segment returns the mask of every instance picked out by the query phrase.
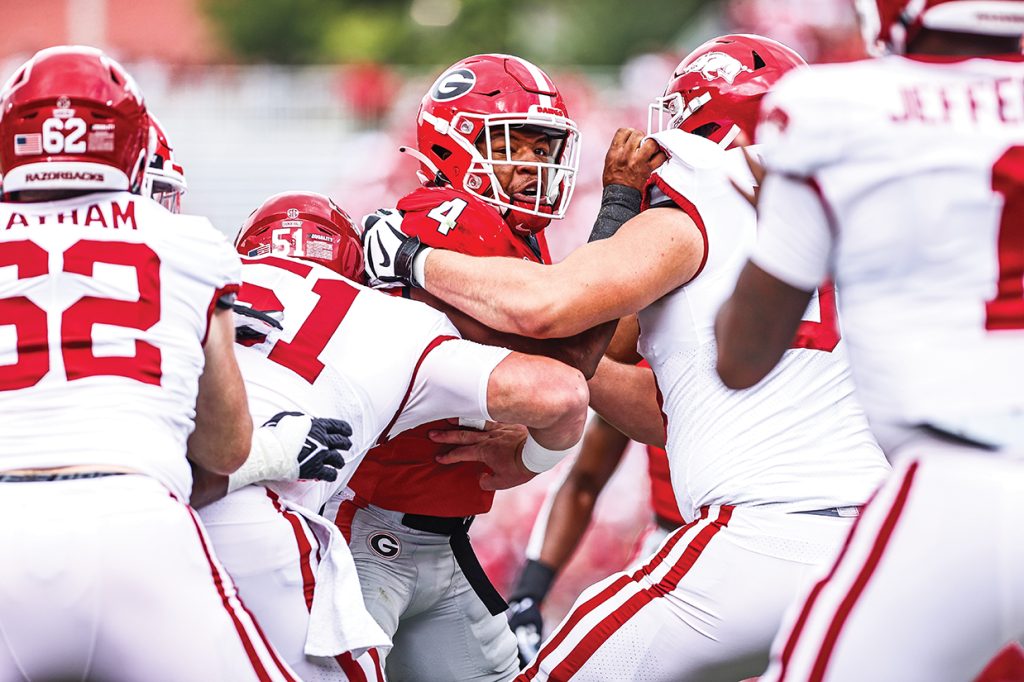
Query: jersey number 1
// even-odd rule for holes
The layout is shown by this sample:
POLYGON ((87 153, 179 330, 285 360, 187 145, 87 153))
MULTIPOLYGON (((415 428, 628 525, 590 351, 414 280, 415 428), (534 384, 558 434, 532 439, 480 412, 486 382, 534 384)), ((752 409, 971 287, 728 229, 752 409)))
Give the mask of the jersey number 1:
POLYGON ((994 163, 992 174, 992 190, 1003 196, 1004 202, 1000 220, 997 242, 998 276, 996 297, 986 303, 986 330, 1015 330, 1024 329, 1024 147, 1016 146, 1009 149, 994 163))

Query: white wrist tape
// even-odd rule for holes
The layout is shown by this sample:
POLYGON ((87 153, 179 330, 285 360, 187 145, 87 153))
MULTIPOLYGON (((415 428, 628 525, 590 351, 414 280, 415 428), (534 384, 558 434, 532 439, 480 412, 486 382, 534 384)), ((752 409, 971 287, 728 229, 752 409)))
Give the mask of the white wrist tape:
POLYGON ((523 448, 522 459, 524 466, 531 471, 535 473, 541 473, 551 469, 567 455, 571 450, 571 448, 566 450, 551 450, 544 447, 534 440, 532 435, 528 435, 523 448))
POLYGON ((298 479, 299 473, 298 456, 303 447, 312 422, 311 417, 304 415, 300 417, 288 415, 282 418, 276 426, 266 426, 256 429, 253 434, 251 450, 244 464, 228 477, 228 493, 260 481, 293 481, 298 479))
POLYGON ((429 247, 425 247, 414 257, 411 269, 413 284, 421 288, 425 288, 425 262, 428 255, 433 249, 429 247))

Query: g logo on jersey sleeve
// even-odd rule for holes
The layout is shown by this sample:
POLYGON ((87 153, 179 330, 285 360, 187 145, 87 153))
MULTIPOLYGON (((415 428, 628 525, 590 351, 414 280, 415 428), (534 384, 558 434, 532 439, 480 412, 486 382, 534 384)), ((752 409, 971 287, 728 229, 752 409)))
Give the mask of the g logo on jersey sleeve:
POLYGON ((470 92, 476 83, 476 74, 468 68, 460 68, 443 73, 435 83, 430 92, 431 99, 440 102, 447 102, 458 98, 470 92))
POLYGON ((367 539, 367 544, 370 550, 375 554, 386 560, 391 560, 397 558, 401 552, 401 545, 398 539, 394 535, 384 532, 373 532, 367 539))

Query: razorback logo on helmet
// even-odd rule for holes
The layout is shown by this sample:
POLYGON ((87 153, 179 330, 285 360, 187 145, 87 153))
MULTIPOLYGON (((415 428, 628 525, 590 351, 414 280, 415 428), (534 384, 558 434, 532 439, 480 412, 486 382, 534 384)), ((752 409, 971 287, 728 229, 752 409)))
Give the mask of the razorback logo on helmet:
POLYGON ((436 101, 443 102, 454 100, 470 92, 476 83, 476 74, 468 68, 459 68, 442 74, 435 83, 430 92, 430 97, 436 101))
POLYGON ((709 81, 721 78, 732 84, 737 76, 743 72, 751 73, 752 69, 744 65, 733 56, 720 52, 709 52, 701 56, 686 68, 685 73, 698 73, 709 81))

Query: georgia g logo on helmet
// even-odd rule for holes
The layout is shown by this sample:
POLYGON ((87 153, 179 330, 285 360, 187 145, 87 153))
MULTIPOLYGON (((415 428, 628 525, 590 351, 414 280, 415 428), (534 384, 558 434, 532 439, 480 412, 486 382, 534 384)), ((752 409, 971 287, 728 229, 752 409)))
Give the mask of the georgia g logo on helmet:
POLYGON ((443 73, 435 83, 430 92, 430 98, 441 103, 459 98, 471 91, 476 82, 476 75, 470 69, 460 68, 443 73))
POLYGON ((731 84, 740 72, 752 72, 752 69, 744 65, 734 57, 725 53, 716 51, 707 53, 702 55, 686 68, 685 73, 700 73, 708 82, 721 77, 731 84))

